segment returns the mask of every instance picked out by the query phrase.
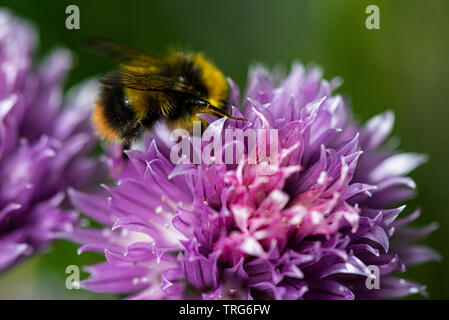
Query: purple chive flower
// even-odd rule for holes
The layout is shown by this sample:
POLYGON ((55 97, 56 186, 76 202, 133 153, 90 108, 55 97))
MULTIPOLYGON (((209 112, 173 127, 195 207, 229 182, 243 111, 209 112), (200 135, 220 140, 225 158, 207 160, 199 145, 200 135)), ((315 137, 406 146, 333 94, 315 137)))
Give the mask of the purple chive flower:
MULTIPOLYGON (((277 129, 279 138, 278 162, 260 161, 254 164, 248 160, 248 144, 243 160, 238 164, 174 164, 170 159, 170 145, 167 131, 161 126, 144 138, 143 151, 133 150, 128 152, 129 162, 124 164, 117 149, 106 159, 115 180, 115 187, 104 186, 109 195, 84 193, 70 189, 70 197, 76 207, 105 226, 103 230, 78 228, 62 235, 83 244, 79 251, 97 251, 105 254, 106 261, 86 269, 92 276, 81 283, 85 289, 97 292, 125 293, 136 299, 351 299, 400 297, 415 293, 425 294, 425 287, 400 277, 406 266, 440 258, 433 250, 413 243, 436 228, 433 224, 422 229, 407 226, 420 215, 418 210, 406 216, 404 202, 412 196, 415 183, 406 175, 426 159, 423 155, 411 153, 397 153, 395 144, 387 141, 393 126, 394 115, 389 111, 375 117, 362 127, 352 120, 350 111, 342 97, 333 93, 339 81, 325 81, 319 68, 307 68, 296 63, 287 77, 277 84, 268 71, 259 66, 250 72, 248 88, 243 101, 247 122, 231 121, 223 118, 212 120, 206 132, 223 136, 225 129, 240 128, 245 132, 252 129, 277 129), (380 288, 369 289, 366 284, 376 267, 380 277, 380 288)), ((230 102, 234 116, 240 117, 238 88, 231 82, 230 102)))
POLYGON ((12 15, 7 10, 0 10, 0 272, 19 260, 44 249, 50 240, 52 233, 70 229, 76 217, 75 211, 62 210, 58 208, 63 202, 66 188, 70 186, 80 187, 89 180, 97 165, 94 161, 85 157, 93 145, 93 137, 89 121, 89 113, 97 86, 92 81, 72 90, 64 103, 62 96, 64 78, 71 65, 71 56, 67 50, 56 50, 37 68, 32 63, 37 38, 34 29, 26 22, 12 15))

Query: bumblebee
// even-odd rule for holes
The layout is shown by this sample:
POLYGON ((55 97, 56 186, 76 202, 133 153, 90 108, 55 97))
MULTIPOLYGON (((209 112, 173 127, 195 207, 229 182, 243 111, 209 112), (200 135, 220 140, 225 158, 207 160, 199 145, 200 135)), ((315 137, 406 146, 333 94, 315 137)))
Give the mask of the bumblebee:
POLYGON ((201 54, 178 51, 173 51, 164 59, 159 58, 109 40, 98 38, 91 38, 84 41, 84 47, 91 53, 107 57, 119 63, 120 67, 101 78, 102 86, 92 114, 92 119, 97 132, 102 139, 112 142, 121 141, 124 150, 129 148, 132 142, 142 131, 151 129, 158 120, 165 119, 169 128, 184 128, 192 133, 192 121, 201 121, 203 129, 208 124, 196 114, 206 113, 237 120, 245 121, 245 118, 236 118, 226 113, 224 109, 228 95, 229 88, 223 73, 201 54))

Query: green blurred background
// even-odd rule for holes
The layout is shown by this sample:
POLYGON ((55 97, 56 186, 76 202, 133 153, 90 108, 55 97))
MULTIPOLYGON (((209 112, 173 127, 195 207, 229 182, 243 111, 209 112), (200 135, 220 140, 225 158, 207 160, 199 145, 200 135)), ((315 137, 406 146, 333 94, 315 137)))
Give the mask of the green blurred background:
MULTIPOLYGON (((177 45, 203 52, 242 87, 245 83, 248 67, 255 62, 261 62, 270 67, 279 64, 289 67, 293 60, 322 65, 327 79, 339 75, 345 80, 339 92, 350 97, 354 111, 361 122, 386 109, 394 110, 397 118, 394 134, 401 137, 401 150, 420 152, 430 155, 430 161, 411 175, 418 183, 418 197, 409 204, 408 212, 418 205, 424 210, 418 224, 438 221, 441 228, 424 241, 438 250, 444 256, 441 263, 430 263, 412 268, 405 276, 427 285, 431 298, 438 299, 449 298, 449 215, 447 208, 449 185, 449 111, 448 107, 449 95, 448 79, 449 71, 449 0, 414 1, 406 0, 334 1, 330 0, 292 1, 233 0, 221 1, 182 0, 148 1, 128 0, 124 1, 2 0, 0 6, 8 7, 14 12, 32 21, 39 30, 41 40, 39 53, 41 57, 57 46, 69 47, 76 54, 76 64, 68 80, 68 87, 89 76, 101 74, 112 68, 112 63, 86 53, 80 45, 83 39, 90 36, 103 36, 157 54, 163 54, 170 45, 177 45), (79 30, 66 30, 65 25, 65 8, 71 4, 79 5, 82 26, 79 30), (375 3, 380 9, 380 30, 367 30, 365 26, 365 7, 375 3)), ((65 285, 65 269, 68 264, 84 265, 103 259, 93 254, 76 255, 76 246, 65 242, 58 242, 48 253, 23 263, 0 277, 0 298, 102 299, 114 296, 92 294, 81 290, 66 290, 65 285)))

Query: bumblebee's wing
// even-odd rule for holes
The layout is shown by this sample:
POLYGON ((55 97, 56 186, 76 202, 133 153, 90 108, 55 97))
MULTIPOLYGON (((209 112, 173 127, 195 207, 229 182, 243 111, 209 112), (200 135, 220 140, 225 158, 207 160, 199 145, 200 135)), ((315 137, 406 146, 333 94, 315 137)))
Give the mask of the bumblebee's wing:
POLYGON ((120 70, 116 70, 109 73, 100 79, 100 82, 104 84, 116 87, 125 87, 137 90, 146 91, 174 91, 191 95, 196 96, 197 94, 196 90, 191 86, 169 77, 153 74, 142 74, 128 70, 122 69, 120 70))
POLYGON ((136 49, 128 47, 113 41, 107 39, 99 38, 89 38, 83 41, 83 45, 90 53, 107 57, 121 64, 126 65, 140 67, 147 67, 164 64, 164 62, 160 59, 136 49))

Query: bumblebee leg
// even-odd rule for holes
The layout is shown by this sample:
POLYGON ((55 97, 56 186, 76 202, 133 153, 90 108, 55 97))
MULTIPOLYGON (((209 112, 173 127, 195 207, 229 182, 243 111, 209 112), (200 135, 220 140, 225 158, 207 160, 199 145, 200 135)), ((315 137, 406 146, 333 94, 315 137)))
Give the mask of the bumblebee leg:
POLYGON ((131 126, 125 129, 125 130, 122 134, 122 155, 124 159, 127 159, 128 157, 125 151, 129 150, 131 146, 134 139, 139 135, 142 125, 143 124, 139 121, 131 126))
POLYGON ((129 159, 128 158, 127 153, 126 155, 126 151, 130 149, 131 143, 129 142, 126 142, 122 143, 122 158, 125 160, 129 159))

